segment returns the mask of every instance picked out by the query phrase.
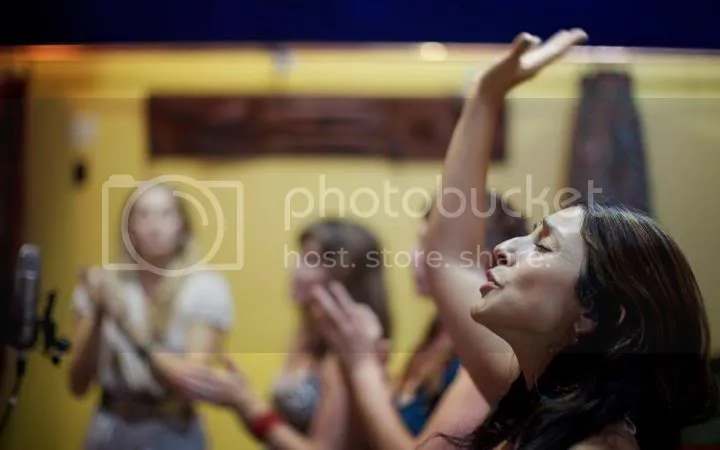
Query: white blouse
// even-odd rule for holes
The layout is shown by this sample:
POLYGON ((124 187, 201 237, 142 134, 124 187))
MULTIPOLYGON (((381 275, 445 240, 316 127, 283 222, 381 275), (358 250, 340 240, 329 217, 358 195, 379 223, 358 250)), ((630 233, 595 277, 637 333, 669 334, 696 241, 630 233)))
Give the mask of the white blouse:
MULTIPOLYGON (((199 323, 227 332, 232 325, 234 315, 233 298, 226 280, 219 274, 208 271, 199 271, 188 275, 179 288, 169 320, 164 341, 160 343, 165 350, 182 353, 187 350, 187 336, 192 326, 199 323)), ((98 374, 101 387, 114 394, 135 393, 140 392, 162 397, 166 391, 153 377, 150 370, 112 320, 105 320, 103 324, 102 339, 98 364, 98 374)), ((133 328, 144 329, 148 324, 148 310, 142 286, 135 276, 121 278, 120 287, 123 291, 118 297, 123 300, 127 325, 133 328)), ((80 284, 75 290, 73 296, 73 308, 82 318, 92 315, 94 305, 85 288, 80 284)))

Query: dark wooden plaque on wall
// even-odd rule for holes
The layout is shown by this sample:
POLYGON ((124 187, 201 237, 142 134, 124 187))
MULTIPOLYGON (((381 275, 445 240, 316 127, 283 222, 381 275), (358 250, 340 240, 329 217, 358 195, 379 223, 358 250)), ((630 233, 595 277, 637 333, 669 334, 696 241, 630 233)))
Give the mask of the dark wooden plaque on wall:
MULTIPOLYGON (((209 97, 158 95, 149 97, 148 106, 150 148, 153 156, 172 155, 241 157, 271 155, 362 155, 400 159, 432 159, 443 158, 463 101, 456 97, 428 98, 326 97, 310 96, 217 96, 209 97)), ((492 158, 498 160, 504 157, 504 131, 500 130, 492 158)))

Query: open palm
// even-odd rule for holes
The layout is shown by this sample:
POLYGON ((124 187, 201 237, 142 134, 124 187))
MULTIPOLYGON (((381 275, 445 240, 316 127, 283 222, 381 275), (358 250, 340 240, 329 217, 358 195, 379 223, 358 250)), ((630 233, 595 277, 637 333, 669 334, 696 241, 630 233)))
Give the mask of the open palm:
POLYGON ((190 399, 204 401, 222 406, 228 406, 234 404, 236 398, 244 396, 250 389, 245 374, 228 358, 223 358, 225 369, 221 371, 205 367, 185 365, 182 370, 176 371, 172 384, 190 399))
POLYGON ((377 357, 382 339, 383 330, 380 322, 376 315, 367 305, 356 302, 342 284, 332 281, 328 287, 316 286, 313 290, 314 299, 313 312, 320 332, 331 347, 345 363, 351 364, 365 357, 377 357))
POLYGON ((538 37, 527 33, 521 33, 514 39, 510 53, 495 64, 482 76, 480 83, 480 94, 493 99, 500 99, 511 89, 518 84, 533 77, 542 69, 566 53, 572 46, 584 42, 587 38, 587 34, 582 29, 560 30, 543 43, 538 37))

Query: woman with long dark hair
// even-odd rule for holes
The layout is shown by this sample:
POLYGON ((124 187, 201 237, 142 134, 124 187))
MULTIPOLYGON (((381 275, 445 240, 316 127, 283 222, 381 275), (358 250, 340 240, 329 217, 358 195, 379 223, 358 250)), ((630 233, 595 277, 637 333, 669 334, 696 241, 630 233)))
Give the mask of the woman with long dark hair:
MULTIPOLYGON (((342 323, 344 333, 333 333, 323 312, 314 307, 313 311, 317 316, 316 322, 326 341, 342 363, 345 380, 352 396, 356 412, 361 418, 373 449, 382 450, 411 450, 439 433, 468 433, 487 415, 489 408, 460 364, 447 330, 438 316, 434 317, 420 342, 412 354, 404 371, 392 388, 388 384, 381 359, 373 352, 377 345, 366 331, 373 328, 373 317, 368 311, 342 323), (460 417, 456 411, 465 411, 460 417)), ((487 210, 488 232, 485 241, 477 245, 480 252, 471 255, 487 265, 489 255, 481 250, 527 232, 524 218, 496 193, 490 192, 486 197, 492 206, 487 210)), ((433 258, 424 249, 427 231, 427 220, 432 209, 432 204, 425 219, 420 225, 417 246, 414 252, 414 276, 417 292, 429 298, 432 294, 428 281, 427 260, 433 258)), ((348 303, 354 303, 351 293, 339 283, 332 283, 327 288, 317 284, 313 291, 317 299, 332 304, 332 295, 346 298, 348 303)))
POLYGON ((384 267, 379 261, 381 250, 379 242, 373 233, 363 226, 341 219, 324 219, 312 224, 300 234, 301 249, 299 261, 293 272, 293 297, 300 309, 302 319, 297 342, 288 358, 281 383, 276 383, 272 405, 265 401, 248 385, 245 375, 228 360, 228 371, 217 372, 201 368, 186 372, 176 380, 182 391, 193 398, 225 406, 235 413, 255 438, 271 448, 285 450, 366 449, 368 437, 362 432, 362 427, 352 408, 352 400, 343 381, 339 363, 318 332, 313 318, 309 313, 313 286, 342 283, 364 309, 376 319, 367 331, 378 345, 386 346, 390 335, 391 325, 384 278, 384 267))
MULTIPOLYGON (((494 248, 494 265, 482 280, 453 265, 431 269, 431 279, 440 309, 463 358, 494 411, 468 442, 471 448, 557 449, 586 444, 601 448, 632 447, 655 449, 678 447, 680 427, 703 416, 718 397, 708 367, 709 332, 702 297, 689 264, 675 242, 652 219, 620 207, 592 205, 569 207, 545 218, 530 235, 507 241, 494 248), (515 378, 508 389, 507 368, 500 362, 512 352, 515 378), (486 347, 488 333, 500 337, 491 348, 486 347), (485 379, 489 373, 495 376, 489 383, 485 379)), ((544 43, 527 33, 517 37, 511 53, 484 73, 473 96, 469 98, 451 141, 445 164, 442 201, 446 210, 456 210, 458 197, 444 194, 452 187, 471 197, 473 189, 485 189, 489 151, 503 99, 511 88, 529 78, 587 36, 580 29, 559 32, 544 43)), ((431 222, 427 245, 449 262, 484 233, 484 220, 467 211, 455 219, 436 210, 431 222)))
MULTIPOLYGON (((619 206, 589 205, 569 207, 546 217, 531 234, 506 241, 493 249, 493 265, 488 271, 466 265, 463 255, 484 240, 486 220, 467 206, 471 201, 482 204, 490 151, 505 96, 512 87, 528 79, 586 37, 582 30, 561 31, 543 43, 536 37, 523 33, 517 37, 509 54, 491 67, 481 78, 466 103, 450 144, 444 167, 443 187, 430 223, 425 249, 438 253, 441 260, 428 265, 430 285, 441 316, 462 361, 492 412, 471 436, 439 436, 436 441, 474 449, 678 449, 681 427, 704 417, 714 406, 718 395, 708 367, 709 332, 702 297, 689 264, 675 242, 652 219, 619 206)), ((339 339, 352 333, 352 324, 359 323, 360 308, 336 288, 333 302, 325 296, 318 301, 319 316, 329 325, 328 336, 339 339)))
POLYGON ((370 262, 364 253, 377 251, 379 245, 373 234, 363 227, 348 221, 336 219, 325 219, 312 223, 301 231, 298 241, 301 250, 292 273, 291 296, 300 316, 300 323, 291 341, 290 351, 280 374, 273 383, 272 396, 273 407, 287 423, 306 436, 317 433, 317 421, 316 414, 319 409, 322 391, 337 390, 334 382, 329 382, 327 363, 328 349, 309 313, 308 305, 312 298, 311 288, 317 284, 325 284, 331 280, 342 280, 361 302, 367 304, 372 311, 380 317, 382 335, 386 340, 391 334, 391 323, 382 270, 368 267, 370 262), (312 422, 316 422, 315 431, 312 422))

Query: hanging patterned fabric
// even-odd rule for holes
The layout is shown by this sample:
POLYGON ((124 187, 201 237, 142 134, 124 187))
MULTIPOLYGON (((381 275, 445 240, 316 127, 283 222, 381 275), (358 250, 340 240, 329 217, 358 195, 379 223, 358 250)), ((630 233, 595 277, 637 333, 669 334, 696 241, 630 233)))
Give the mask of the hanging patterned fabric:
POLYGON ((616 202, 652 214, 648 183, 648 178, 642 129, 639 116, 633 98, 632 80, 626 73, 614 72, 600 72, 586 76, 582 81, 582 93, 576 117, 572 141, 572 152, 570 168, 569 186, 582 192, 584 200, 588 200, 588 183, 592 180, 594 187, 603 189, 600 197, 606 201, 616 202))

